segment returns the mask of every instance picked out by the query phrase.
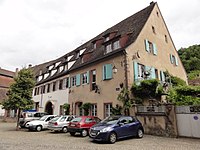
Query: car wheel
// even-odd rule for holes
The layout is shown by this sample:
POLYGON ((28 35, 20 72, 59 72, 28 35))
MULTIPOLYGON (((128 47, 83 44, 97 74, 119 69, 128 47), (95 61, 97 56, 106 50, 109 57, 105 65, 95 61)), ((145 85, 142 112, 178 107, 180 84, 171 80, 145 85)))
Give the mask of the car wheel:
POLYGON ((143 136, 143 130, 142 129, 138 129, 137 133, 137 137, 140 138, 144 137, 143 136))
POLYGON ((70 132, 70 135, 73 136, 75 135, 75 132, 70 132))
POLYGON ((68 131, 67 127, 63 127, 62 130, 63 133, 67 133, 68 131))
POLYGON ((85 129, 83 129, 81 133, 81 136, 86 137, 88 135, 88 131, 85 129))
POLYGON ((116 133, 112 132, 111 132, 109 136, 109 141, 112 145, 113 144, 117 141, 117 137, 116 133))
POLYGON ((36 126, 36 131, 40 132, 42 130, 42 126, 41 125, 37 125, 39 126, 36 126))

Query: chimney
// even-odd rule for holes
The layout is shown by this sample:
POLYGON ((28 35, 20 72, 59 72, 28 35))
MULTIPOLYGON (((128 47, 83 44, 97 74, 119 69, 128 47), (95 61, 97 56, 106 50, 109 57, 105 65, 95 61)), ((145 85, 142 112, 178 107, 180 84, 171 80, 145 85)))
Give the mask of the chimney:
POLYGON ((32 64, 30 64, 29 63, 28 68, 31 68, 32 66, 32 64))
POLYGON ((150 5, 154 4, 154 1, 153 1, 149 3, 151 4, 150 5))

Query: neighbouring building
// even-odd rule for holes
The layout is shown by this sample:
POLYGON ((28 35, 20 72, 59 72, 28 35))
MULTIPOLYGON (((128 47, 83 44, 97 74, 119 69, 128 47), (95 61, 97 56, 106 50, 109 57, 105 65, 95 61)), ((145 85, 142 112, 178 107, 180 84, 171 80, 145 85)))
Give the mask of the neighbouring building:
POLYGON ((171 75, 179 77, 187 82, 187 76, 171 37, 157 3, 151 2, 149 6, 113 26, 77 48, 69 53, 55 60, 33 67, 36 76, 37 82, 36 86, 33 92, 33 98, 36 104, 37 110, 50 112, 54 114, 61 114, 63 110, 62 106, 65 102, 70 104, 70 110, 71 114, 79 115, 83 115, 83 110, 80 106, 88 102, 92 104, 90 111, 90 115, 98 116, 101 118, 111 115, 111 107, 121 103, 116 99, 122 87, 130 88, 133 83, 138 83, 143 80, 151 78, 160 80, 163 84, 166 78, 164 72, 168 71, 171 75))
MULTIPOLYGON (((15 72, 10 71, 0 68, 0 103, 4 101, 3 100, 7 98, 7 95, 6 94, 9 88, 9 87, 14 81, 15 72)), ((0 117, 4 116, 5 112, 5 110, 1 108, 3 107, 0 104, 0 117)), ((10 116, 14 116, 15 113, 12 111, 11 111, 6 115, 10 116)))

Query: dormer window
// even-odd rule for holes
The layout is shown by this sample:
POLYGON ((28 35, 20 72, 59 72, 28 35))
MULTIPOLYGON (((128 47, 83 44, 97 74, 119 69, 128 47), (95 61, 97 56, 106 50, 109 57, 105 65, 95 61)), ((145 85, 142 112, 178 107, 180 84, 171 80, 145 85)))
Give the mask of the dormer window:
POLYGON ((112 52, 112 45, 110 44, 108 45, 106 45, 106 53, 108 53, 112 52))
POLYGON ((54 65, 51 65, 51 67, 50 65, 48 69, 51 70, 53 69, 54 65))
POLYGON ((119 49, 120 48, 120 44, 118 39, 117 42, 116 40, 113 44, 113 50, 119 49))
POLYGON ((106 38, 105 36, 105 41, 104 42, 111 40, 110 39, 108 35, 106 38))
POLYGON ((115 41, 106 45, 105 47, 106 51, 105 52, 106 54, 111 52, 117 49, 121 48, 119 41, 118 39, 117 41, 115 41))
POLYGON ((64 66, 60 66, 59 68, 59 72, 62 72, 64 68, 64 66))
POLYGON ((93 49, 96 49, 96 43, 93 44, 93 49))

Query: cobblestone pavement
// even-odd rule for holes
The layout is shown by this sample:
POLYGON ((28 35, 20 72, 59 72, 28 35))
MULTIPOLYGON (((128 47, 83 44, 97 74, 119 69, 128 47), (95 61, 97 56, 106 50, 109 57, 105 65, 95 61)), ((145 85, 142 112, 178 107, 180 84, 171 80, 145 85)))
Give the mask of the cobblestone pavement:
POLYGON ((55 133, 50 131, 34 132, 30 132, 24 129, 17 131, 15 129, 16 123, 4 123, 0 122, 0 150, 200 150, 200 139, 180 138, 169 138, 161 137, 146 135, 141 139, 133 138, 119 141, 114 144, 109 144, 92 142, 88 137, 83 138, 79 136, 73 137, 68 133, 55 133))

